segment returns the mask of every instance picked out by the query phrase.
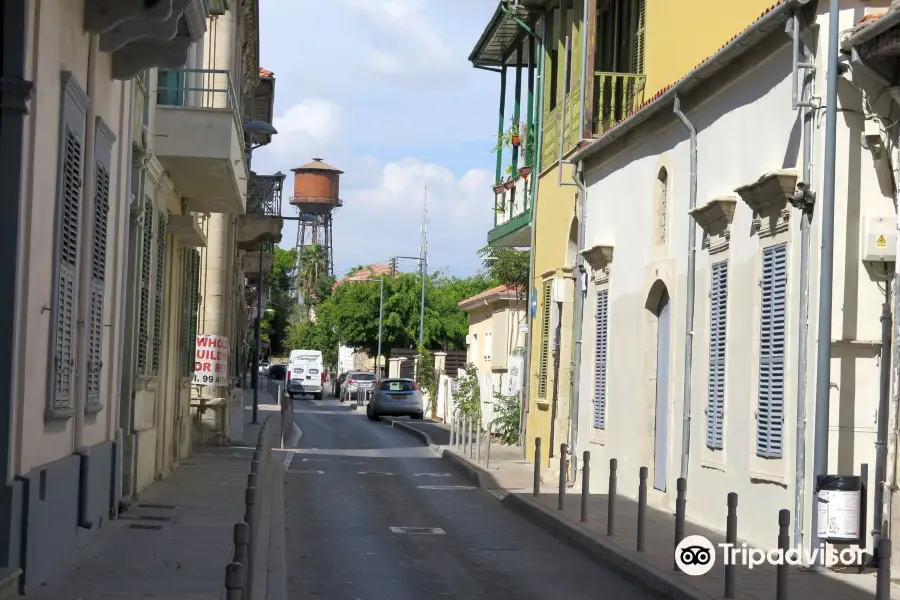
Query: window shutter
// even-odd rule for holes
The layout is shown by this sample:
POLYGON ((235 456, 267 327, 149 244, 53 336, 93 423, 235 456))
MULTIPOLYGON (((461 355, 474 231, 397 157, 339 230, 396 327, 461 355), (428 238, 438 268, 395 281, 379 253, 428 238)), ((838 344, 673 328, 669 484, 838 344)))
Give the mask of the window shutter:
POLYGON ((197 250, 191 250, 191 294, 190 317, 190 332, 188 340, 188 351, 190 358, 190 374, 192 375, 194 371, 198 318, 198 314, 200 303, 200 289, 199 285, 200 275, 200 252, 197 250))
POLYGON ((635 32, 633 39, 632 58, 632 72, 638 74, 643 74, 645 67, 645 51, 646 29, 646 0, 637 0, 638 4, 637 8, 635 32))
POLYGON ((608 290, 597 291, 596 321, 595 360, 594 403, 593 410, 593 427, 599 429, 605 429, 606 388, 607 380, 607 354, 608 332, 608 290))
POLYGON ((112 153, 115 136, 99 117, 95 125, 95 165, 95 190, 93 218, 93 237, 91 247, 91 281, 88 338, 87 384, 86 409, 97 410, 100 405, 100 386, 102 366, 102 349, 106 264, 108 240, 108 216, 110 205, 110 177, 112 153))
POLYGON ((539 361, 538 386, 537 397, 542 398, 546 398, 547 391, 550 347, 551 325, 551 288, 552 280, 543 282, 542 297, 541 328, 541 341, 539 361))
POLYGON ((148 364, 149 324, 149 307, 151 276, 151 258, 153 238, 153 215, 154 211, 152 202, 149 196, 145 196, 142 221, 142 249, 139 329, 138 374, 146 374, 148 364))
POLYGON ((155 300, 154 306, 151 374, 155 376, 159 374, 161 359, 162 315, 163 296, 165 269, 166 232, 167 215, 164 211, 160 213, 157 219, 156 236, 155 300))
POLYGON ((159 69, 157 75, 157 104, 171 106, 184 106, 185 74, 184 70, 159 69))
POLYGON ((61 113, 59 137, 59 151, 57 179, 57 211, 55 229, 55 278, 52 310, 51 353, 50 361, 52 389, 50 393, 49 413, 56 411, 67 412, 73 405, 74 340, 75 332, 79 231, 79 216, 82 185, 84 123, 87 104, 86 96, 70 72, 62 72, 61 113))
POLYGON ((722 261, 712 265, 710 287, 709 348, 707 421, 707 446, 712 449, 723 449, 723 443, 725 386, 726 326, 727 316, 728 262, 722 261))
POLYGON ((764 249, 761 289, 759 382, 757 413, 757 455, 766 458, 781 458, 783 451, 784 388, 784 368, 786 332, 787 256, 787 243, 764 249))
POLYGON ((180 252, 181 274, 181 294, 179 331, 180 373, 182 377, 189 376, 192 360, 188 352, 190 331, 191 327, 190 308, 192 304, 193 293, 191 276, 193 271, 192 266, 192 256, 188 249, 182 248, 180 252))

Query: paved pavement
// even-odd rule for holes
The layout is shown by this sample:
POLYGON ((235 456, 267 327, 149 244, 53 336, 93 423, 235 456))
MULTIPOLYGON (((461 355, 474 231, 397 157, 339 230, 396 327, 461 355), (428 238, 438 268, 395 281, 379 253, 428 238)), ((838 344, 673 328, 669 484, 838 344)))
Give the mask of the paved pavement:
MULTIPOLYGON (((633 580, 641 581, 660 592, 665 597, 708 600, 722 598, 724 591, 724 568, 719 560, 711 572, 702 576, 690 577, 674 570, 673 557, 674 516, 669 512, 648 508, 645 552, 636 551, 637 507, 634 498, 616 496, 616 518, 613 537, 607 536, 607 495, 590 495, 588 503, 588 522, 581 523, 581 490, 569 490, 564 501, 564 509, 559 512, 557 487, 550 482, 541 485, 540 495, 535 499, 530 490, 493 490, 504 497, 503 504, 561 538, 580 548, 598 563, 611 565, 633 580)), ((813 573, 790 569, 788 597, 792 600, 870 600, 874 599, 875 575, 871 572, 859 574, 855 569, 839 572, 813 573)), ((770 600, 775 597, 775 568, 767 565, 748 570, 739 566, 736 570, 736 597, 745 600, 770 600)), ((523 465, 519 458, 499 458, 495 451, 488 471, 493 479, 504 479, 496 473, 521 472, 523 465)), ((455 449, 442 448, 444 460, 469 471, 484 474, 483 465, 477 466, 455 449)), ((723 533, 690 522, 686 523, 686 535, 703 535, 715 543, 725 542, 723 533)), ((596 467, 591 477, 607 480, 608 473, 596 467)), ((407 422, 397 426, 401 430, 410 427, 424 431, 417 422, 407 422)), ((893 583, 891 590, 891 598, 900 598, 900 585, 893 583)), ((777 524, 773 524, 772 537, 777 537, 777 524)))
POLYGON ((501 505, 497 498, 466 481, 420 441, 398 429, 368 420, 365 415, 333 400, 297 400, 294 415, 304 434, 286 476, 285 492, 287 539, 288 598, 326 598, 330 600, 420 600, 433 598, 519 600, 615 598, 625 600, 643 600, 652 597, 608 570, 596 566, 580 553, 501 505))
MULTIPOLYGON (((244 495, 252 450, 256 443, 259 426, 249 425, 251 412, 247 410, 243 447, 197 447, 193 456, 185 461, 166 478, 148 486, 130 509, 95 533, 87 544, 70 555, 56 577, 46 584, 29 590, 28 596, 38 600, 216 600, 223 596, 225 565, 231 560, 233 527, 244 515, 244 495)), ((273 490, 262 507, 261 539, 273 554, 283 553, 283 540, 278 535, 283 526, 280 488, 281 477, 273 477, 273 490), (273 527, 269 533, 269 516, 273 527)), ((265 598, 267 588, 277 595, 279 575, 283 580, 283 563, 276 555, 271 564, 260 564, 256 580, 257 598, 265 598)), ((259 423, 272 414, 270 426, 276 434, 281 420, 276 405, 260 404, 259 423)), ((260 402, 271 402, 270 396, 264 393, 260 402)))

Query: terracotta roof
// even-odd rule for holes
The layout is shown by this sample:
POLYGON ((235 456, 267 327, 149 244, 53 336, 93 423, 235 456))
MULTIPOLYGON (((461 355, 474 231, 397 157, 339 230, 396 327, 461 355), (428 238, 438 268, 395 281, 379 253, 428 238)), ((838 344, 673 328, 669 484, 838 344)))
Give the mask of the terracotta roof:
POLYGON ((770 33, 771 29, 765 28, 769 21, 780 16, 784 21, 789 17, 788 9, 799 4, 803 0, 778 0, 747 27, 733 37, 715 52, 699 63, 683 77, 659 90, 651 97, 638 106, 635 111, 626 117, 621 119, 602 135, 587 143, 569 159, 575 162, 584 160, 590 155, 598 151, 653 114, 666 103, 661 102, 664 96, 674 93, 682 88, 701 84, 715 72, 720 70, 732 60, 754 46, 757 38, 770 33))
POLYGON ((846 51, 855 46, 859 46, 900 24, 900 2, 894 0, 886 11, 878 13, 870 13, 865 15, 855 23, 853 28, 847 33, 842 35, 841 48, 846 51))
POLYGON ((263 78, 273 78, 274 76, 274 72, 260 67, 259 70, 259 76, 263 78))
POLYGON ((465 307, 472 307, 476 304, 494 297, 500 297, 496 299, 509 299, 517 297, 515 290, 505 285, 500 285, 465 299, 458 303, 458 307, 465 309, 465 307))
POLYGON ((377 278, 386 275, 390 275, 392 269, 390 265, 370 265, 350 273, 350 274, 335 283, 332 288, 332 291, 336 290, 338 286, 356 277, 377 278))

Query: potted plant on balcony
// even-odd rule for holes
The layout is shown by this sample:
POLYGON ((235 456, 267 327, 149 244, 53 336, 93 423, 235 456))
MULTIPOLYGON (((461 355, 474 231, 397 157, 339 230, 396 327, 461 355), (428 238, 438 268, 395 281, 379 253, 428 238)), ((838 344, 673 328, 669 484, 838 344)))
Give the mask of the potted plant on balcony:
POLYGON ((530 166, 524 166, 519 168, 518 173, 519 176, 527 180, 530 175, 532 172, 532 167, 530 166))
POLYGON ((505 198, 500 198, 499 200, 495 201, 494 210, 496 214, 505 214, 505 198))
POLYGON ((508 133, 510 137, 510 143, 513 148, 518 148, 521 144, 520 131, 519 122, 514 120, 508 133))
POLYGON ((501 179, 501 181, 493 186, 493 190, 496 196, 497 193, 498 194, 502 193, 505 189, 505 185, 504 184, 501 179))

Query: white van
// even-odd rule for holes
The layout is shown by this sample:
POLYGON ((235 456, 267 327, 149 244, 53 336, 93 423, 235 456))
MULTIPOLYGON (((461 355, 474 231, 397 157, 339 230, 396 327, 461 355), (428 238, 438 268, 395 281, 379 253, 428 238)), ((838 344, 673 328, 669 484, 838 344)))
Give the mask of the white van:
POLYGON ((290 353, 285 377, 287 394, 291 399, 296 395, 311 395, 316 400, 322 400, 326 376, 323 364, 323 357, 321 352, 316 350, 292 350, 290 353))

